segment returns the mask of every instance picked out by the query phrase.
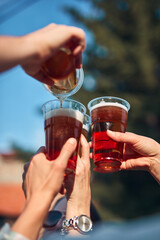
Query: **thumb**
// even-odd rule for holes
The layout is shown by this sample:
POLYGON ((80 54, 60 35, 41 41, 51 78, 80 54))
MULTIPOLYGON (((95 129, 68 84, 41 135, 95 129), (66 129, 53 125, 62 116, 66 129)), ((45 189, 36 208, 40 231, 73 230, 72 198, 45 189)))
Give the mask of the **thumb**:
POLYGON ((77 144, 77 142, 75 138, 71 138, 67 140, 65 144, 64 144, 59 156, 58 155, 57 162, 58 160, 60 164, 61 162, 65 168, 66 167, 69 159, 74 152, 76 148, 77 144))

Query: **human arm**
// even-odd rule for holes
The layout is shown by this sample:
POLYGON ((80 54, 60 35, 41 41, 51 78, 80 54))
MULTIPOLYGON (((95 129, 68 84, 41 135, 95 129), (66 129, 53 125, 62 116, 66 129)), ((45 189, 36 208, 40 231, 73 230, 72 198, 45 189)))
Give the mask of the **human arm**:
MULTIPOLYGON (((69 219, 75 217, 75 216, 86 215, 90 218, 90 210, 91 198, 90 177, 90 168, 89 149, 89 145, 87 141, 83 135, 81 135, 81 157, 78 157, 75 175, 68 175, 66 179, 65 180, 65 185, 67 192, 66 196, 67 198, 67 202, 66 219, 69 219)), ((75 235, 80 234, 75 230, 71 230, 70 229, 69 234, 75 235)))
POLYGON ((160 185, 160 144, 154 140, 150 138, 142 136, 132 133, 128 132, 124 133, 116 132, 108 130, 107 133, 109 137, 118 142, 123 142, 124 146, 123 161, 120 167, 121 170, 142 170, 149 171, 150 173, 157 181, 160 185))
POLYGON ((63 147, 59 156, 56 160, 52 161, 47 161, 45 154, 45 149, 41 148, 35 156, 31 159, 26 175, 25 179, 26 189, 26 203, 23 212, 17 220, 12 227, 13 231, 21 234, 29 239, 34 240, 37 236, 40 230, 48 212, 48 210, 53 199, 59 191, 62 185, 65 171, 69 157, 71 156, 75 149, 77 144, 75 139, 71 139, 72 141, 68 140, 63 147))
POLYGON ((75 64, 79 69, 82 62, 81 55, 84 50, 86 46, 85 35, 82 29, 75 27, 63 25, 58 25, 52 23, 45 27, 32 33, 28 34, 24 36, 17 37, 9 36, 0 36, 0 72, 4 71, 13 67, 17 65, 21 65, 27 74, 44 83, 48 83, 50 81, 41 69, 43 63, 50 58, 54 56, 54 54, 58 49, 62 48, 68 48, 72 54, 75 59, 75 64))

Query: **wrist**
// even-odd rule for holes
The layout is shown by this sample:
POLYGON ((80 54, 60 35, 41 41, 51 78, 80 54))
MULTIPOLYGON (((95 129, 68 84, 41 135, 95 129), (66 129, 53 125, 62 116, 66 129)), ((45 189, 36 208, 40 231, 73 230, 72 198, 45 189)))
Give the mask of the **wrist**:
POLYGON ((26 200, 25 208, 23 209, 27 208, 31 208, 29 207, 33 208, 35 205, 35 209, 34 210, 41 213, 42 212, 46 211, 47 208, 48 210, 54 198, 54 196, 49 192, 44 192, 39 191, 34 193, 29 197, 26 200))
POLYGON ((61 234, 63 235, 66 234, 72 235, 83 234, 83 235, 88 234, 91 230, 92 232, 92 220, 86 215, 78 215, 80 216, 75 216, 69 219, 64 220, 62 224, 61 234))
POLYGON ((88 216, 89 218, 90 216, 90 205, 91 203, 90 198, 89 200, 80 202, 75 201, 75 202, 69 200, 67 203, 66 218, 67 219, 71 218, 75 216, 83 215, 83 214, 88 216))
POLYGON ((35 65, 38 60, 38 63, 41 58, 41 55, 39 51, 37 46, 38 46, 34 40, 33 38, 32 40, 32 36, 33 35, 29 34, 21 37, 19 37, 19 41, 21 41, 20 43, 22 54, 22 58, 20 64, 23 65, 29 64, 30 66, 33 62, 35 65))
POLYGON ((46 200, 44 195, 43 195, 39 193, 35 193, 27 200, 24 208, 23 211, 20 216, 15 223, 12 228, 13 231, 17 232, 30 239, 36 239, 37 236, 42 226, 48 212, 48 211, 51 201, 46 200))

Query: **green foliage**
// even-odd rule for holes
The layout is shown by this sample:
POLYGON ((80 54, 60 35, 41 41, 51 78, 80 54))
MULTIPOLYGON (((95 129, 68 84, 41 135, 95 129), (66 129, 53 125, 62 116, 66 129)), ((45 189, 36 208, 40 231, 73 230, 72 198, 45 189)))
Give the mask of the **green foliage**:
MULTIPOLYGON (((88 0, 91 4, 91 16, 84 16, 84 14, 74 9, 67 9, 76 20, 80 22, 93 34, 94 38, 87 47, 85 52, 84 65, 85 75, 91 75, 97 83, 95 91, 89 91, 83 88, 75 95, 76 99, 82 102, 86 105, 93 98, 107 95, 120 97, 129 101, 131 105, 131 109, 129 114, 127 130, 153 138, 158 141, 160 137, 160 39, 160 0, 154 0, 150 1, 142 0, 125 0, 121 1, 117 0, 88 0)), ((103 219, 117 219, 134 218, 158 212, 160 212, 160 207, 159 203, 160 197, 160 192, 159 187, 155 180, 148 174, 143 172, 122 172, 111 174, 94 174, 94 179, 92 183, 93 200, 94 199, 103 219)))
POLYGON ((30 161, 31 158, 34 154, 35 153, 29 150, 26 150, 14 143, 12 145, 12 150, 15 152, 17 159, 22 160, 20 161, 25 162, 30 161))

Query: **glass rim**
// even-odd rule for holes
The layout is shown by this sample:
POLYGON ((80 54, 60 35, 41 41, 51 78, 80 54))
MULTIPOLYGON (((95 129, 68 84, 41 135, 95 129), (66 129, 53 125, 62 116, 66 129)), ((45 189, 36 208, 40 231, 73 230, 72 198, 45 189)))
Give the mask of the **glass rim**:
MULTIPOLYGON (((64 99, 62 102, 62 106, 63 106, 63 102, 70 102, 81 105, 82 109, 83 107, 84 113, 82 114, 86 114, 86 110, 87 110, 85 106, 84 107, 84 103, 83 105, 82 103, 72 99, 64 99)), ((59 102, 61 104, 60 100, 58 99, 52 99, 54 100, 50 100, 46 102, 42 105, 41 109, 43 112, 44 107, 48 104, 52 102, 59 102)), ((61 108, 63 109, 63 107, 61 108)))
POLYGON ((84 71, 82 67, 78 68, 76 68, 75 71, 76 71, 76 75, 78 74, 80 75, 79 80, 77 84, 73 89, 66 93, 54 93, 50 90, 48 89, 47 84, 45 84, 43 83, 44 88, 51 94, 54 96, 59 97, 62 99, 64 99, 75 94, 81 87, 84 81, 84 71))
POLYGON ((90 118, 90 115, 86 113, 83 115, 86 116, 88 118, 90 118))
MULTIPOLYGON (((125 103, 124 106, 125 106, 127 111, 129 111, 130 107, 130 105, 128 101, 122 98, 117 97, 113 96, 101 96, 103 97, 98 97, 91 100, 87 105, 88 108, 91 112, 91 107, 92 103, 98 100, 106 99, 110 100, 108 99, 113 100, 111 99, 116 100, 117 100, 117 102, 118 103, 122 105, 124 105, 122 103, 122 102, 125 103), (119 101, 121 101, 121 103, 118 102, 119 101)), ((116 101, 112 101, 115 102, 116 103, 116 101)))

